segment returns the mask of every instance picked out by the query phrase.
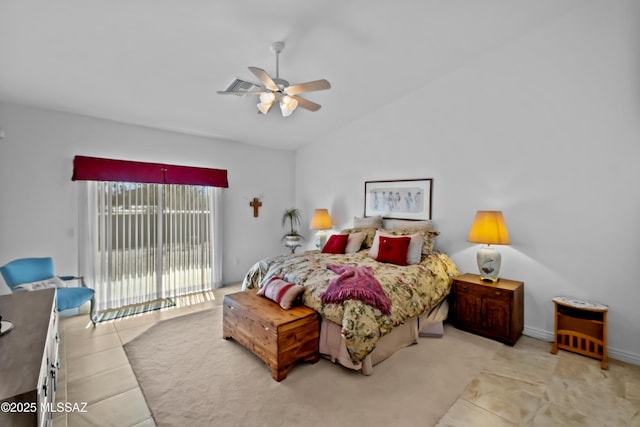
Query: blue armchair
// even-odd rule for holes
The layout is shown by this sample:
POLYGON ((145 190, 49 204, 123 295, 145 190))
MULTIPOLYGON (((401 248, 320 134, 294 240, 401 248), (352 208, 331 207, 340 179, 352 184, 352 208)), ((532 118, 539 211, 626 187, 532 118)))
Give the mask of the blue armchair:
POLYGON ((49 257, 45 258, 24 258, 15 260, 8 263, 1 267, 0 270, 5 282, 13 292, 20 289, 19 286, 36 282, 43 282, 57 277, 63 281, 80 280, 81 287, 58 287, 56 291, 56 310, 61 311, 73 308, 78 308, 90 300, 90 320, 95 325, 94 309, 95 301, 93 289, 87 288, 83 278, 74 276, 55 276, 54 271, 52 258, 49 257))

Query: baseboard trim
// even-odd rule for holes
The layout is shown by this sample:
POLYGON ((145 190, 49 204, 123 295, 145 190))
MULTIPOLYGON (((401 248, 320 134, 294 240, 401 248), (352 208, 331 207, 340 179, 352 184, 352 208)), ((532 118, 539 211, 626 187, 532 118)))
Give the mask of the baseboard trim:
POLYGON ((523 334, 530 337, 540 340, 545 341, 550 343, 554 341, 554 333, 548 331, 535 328, 528 327, 524 327, 523 334))
MULTIPOLYGON (((640 355, 614 348, 608 347, 608 355, 610 359, 614 359, 629 363, 636 365, 640 365, 640 355)), ((545 341, 550 343, 554 341, 554 334, 553 332, 525 326, 523 332, 524 335, 540 340, 545 341)))
POLYGON ((617 349, 608 348, 608 355, 610 359, 614 359, 618 360, 637 365, 640 365, 640 355, 635 354, 621 350, 617 349))

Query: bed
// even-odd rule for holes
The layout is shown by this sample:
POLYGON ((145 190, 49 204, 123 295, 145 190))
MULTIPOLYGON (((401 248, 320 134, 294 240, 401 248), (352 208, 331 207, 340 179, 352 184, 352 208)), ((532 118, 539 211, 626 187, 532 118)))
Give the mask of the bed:
MULTIPOLYGON (((433 250, 433 242, 437 234, 428 227, 400 228, 389 230, 372 227, 357 227, 340 232, 357 242, 347 253, 327 253, 319 251, 308 251, 298 254, 283 255, 262 260, 253 265, 243 280, 243 289, 260 288, 275 278, 304 287, 300 298, 304 305, 317 311, 321 316, 320 353, 343 366, 370 375, 374 365, 384 360, 400 348, 417 342, 419 332, 426 324, 444 319, 447 311, 446 298, 450 291, 453 278, 458 274, 458 270, 448 255, 433 250), (326 294, 345 271, 370 271, 388 299, 389 305, 382 305, 354 298, 345 298, 338 302, 334 300, 327 302, 326 294), (382 243, 376 248, 376 242, 407 240, 412 244, 419 244, 419 248, 410 247, 416 261, 406 266, 379 260, 385 248, 382 243)), ((326 246, 331 244, 331 237, 326 246)))

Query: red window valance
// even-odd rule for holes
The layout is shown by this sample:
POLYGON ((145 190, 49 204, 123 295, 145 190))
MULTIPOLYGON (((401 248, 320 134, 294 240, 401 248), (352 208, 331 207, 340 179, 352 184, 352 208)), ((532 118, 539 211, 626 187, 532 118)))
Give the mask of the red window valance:
POLYGON ((142 162, 79 156, 75 156, 73 162, 73 173, 72 180, 115 181, 128 182, 170 184, 199 185, 228 188, 227 170, 142 162))

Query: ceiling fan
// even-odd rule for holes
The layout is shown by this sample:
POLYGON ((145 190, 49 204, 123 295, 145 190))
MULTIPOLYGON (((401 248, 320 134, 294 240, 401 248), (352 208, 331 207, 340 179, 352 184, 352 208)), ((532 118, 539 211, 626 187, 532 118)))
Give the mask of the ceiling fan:
POLYGON ((292 85, 287 81, 279 77, 279 54, 283 50, 285 45, 283 41, 278 41, 271 44, 271 51, 276 54, 276 77, 272 78, 265 70, 257 67, 248 67, 251 72, 260 80, 261 84, 256 84, 238 79, 236 79, 223 91, 218 91, 217 94, 232 94, 240 96, 249 94, 254 95, 259 95, 260 102, 257 105, 259 113, 267 114, 273 105, 277 102, 284 117, 289 117, 298 106, 311 111, 318 111, 322 106, 297 95, 304 93, 329 89, 331 86, 327 80, 323 79, 292 85))

